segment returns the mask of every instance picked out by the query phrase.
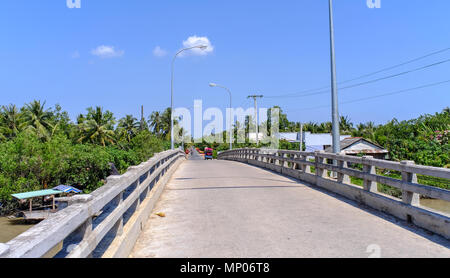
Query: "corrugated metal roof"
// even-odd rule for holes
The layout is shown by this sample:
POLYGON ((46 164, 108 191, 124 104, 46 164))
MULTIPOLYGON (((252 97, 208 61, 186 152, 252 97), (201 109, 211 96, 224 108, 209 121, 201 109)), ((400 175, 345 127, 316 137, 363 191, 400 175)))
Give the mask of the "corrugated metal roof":
POLYGON ((286 140, 290 142, 299 142, 299 133, 297 132, 286 132, 284 133, 279 133, 279 139, 282 140, 286 140))
POLYGON ((35 191, 22 193, 12 194, 13 197, 19 199, 27 199, 37 197, 52 195, 57 195, 63 193, 63 192, 51 189, 49 189, 45 190, 35 191))
MULTIPOLYGON (((364 138, 360 137, 351 137, 345 139, 340 142, 340 147, 341 151, 344 151, 349 154, 355 154, 363 152, 364 153, 388 153, 388 151, 383 148, 383 147, 364 138), (346 149, 359 142, 364 141, 372 145, 376 148, 379 148, 377 149, 372 149, 352 150, 347 150, 346 152, 346 149)), ((332 152, 332 147, 328 147, 325 151, 328 152, 332 152)))
MULTIPOLYGON (((323 146, 332 145, 332 134, 326 133, 318 134, 314 134, 309 132, 305 132, 304 137, 305 142, 304 140, 306 146, 317 146, 321 145, 323 146)), ((343 140, 350 137, 352 137, 348 135, 341 135, 339 140, 343 140)))

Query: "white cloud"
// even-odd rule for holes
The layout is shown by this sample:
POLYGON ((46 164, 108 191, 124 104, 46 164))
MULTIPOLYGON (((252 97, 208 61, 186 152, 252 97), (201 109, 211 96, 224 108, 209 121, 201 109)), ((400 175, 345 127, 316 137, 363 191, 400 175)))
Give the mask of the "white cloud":
POLYGON ((109 46, 101 45, 91 51, 91 54, 97 56, 101 58, 110 58, 119 57, 123 55, 124 53, 124 51, 120 50, 116 50, 114 46, 109 46))
POLYGON ((186 48, 202 45, 208 46, 207 47, 207 48, 203 50, 198 48, 192 49, 188 51, 182 53, 183 56, 188 54, 193 55, 201 56, 205 56, 213 52, 214 48, 211 43, 209 39, 206 37, 198 37, 196 35, 189 37, 187 40, 183 41, 183 47, 186 48))
POLYGON ((167 51, 163 49, 159 46, 156 46, 153 51, 153 55, 157 57, 163 57, 167 55, 167 51))

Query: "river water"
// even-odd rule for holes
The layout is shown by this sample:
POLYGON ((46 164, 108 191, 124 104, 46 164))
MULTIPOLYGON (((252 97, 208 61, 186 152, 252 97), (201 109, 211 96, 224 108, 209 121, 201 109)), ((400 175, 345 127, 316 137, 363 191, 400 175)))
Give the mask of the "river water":
POLYGON ((35 225, 33 224, 27 224, 22 221, 24 220, 17 219, 11 220, 5 217, 0 217, 0 243, 5 243, 14 238, 20 234, 24 232, 33 226, 35 225))
POLYGON ((421 199, 420 202, 421 206, 428 207, 435 210, 444 212, 445 213, 450 214, 450 202, 442 200, 430 199, 421 199))

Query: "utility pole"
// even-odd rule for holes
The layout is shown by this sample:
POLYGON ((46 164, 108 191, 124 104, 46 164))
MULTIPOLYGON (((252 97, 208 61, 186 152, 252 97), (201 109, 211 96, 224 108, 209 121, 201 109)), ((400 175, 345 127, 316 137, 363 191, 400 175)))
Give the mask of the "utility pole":
POLYGON ((300 151, 303 151, 303 125, 300 121, 300 131, 299 135, 300 147, 299 146, 300 151))
MULTIPOLYGON (((338 100, 337 89, 336 72, 335 57, 334 36, 333 15, 333 11, 332 0, 329 0, 329 13, 330 35, 330 42, 331 64, 331 77, 332 99, 332 130, 333 152, 336 153, 340 153, 340 138, 339 123, 338 100)), ((334 162, 337 163, 337 161, 334 162)))
POLYGON ((142 104, 141 109, 141 117, 140 130, 142 131, 144 128, 144 107, 142 104))
POLYGON ((263 98, 263 95, 251 95, 247 97, 249 98, 253 98, 254 100, 255 113, 256 131, 256 143, 258 146, 259 142, 259 138, 258 121, 258 117, 257 102, 257 98, 263 98))

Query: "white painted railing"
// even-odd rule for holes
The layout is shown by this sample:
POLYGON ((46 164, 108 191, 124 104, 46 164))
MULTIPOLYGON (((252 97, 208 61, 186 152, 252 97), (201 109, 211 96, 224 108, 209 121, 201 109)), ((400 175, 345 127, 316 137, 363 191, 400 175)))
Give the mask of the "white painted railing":
POLYGON ((159 184, 166 181, 175 167, 185 156, 181 150, 174 150, 156 154, 148 161, 136 166, 130 167, 125 174, 118 176, 109 176, 105 185, 88 195, 73 196, 68 206, 5 244, 0 244, 0 257, 21 258, 35 258, 52 256, 73 258, 90 257, 105 257, 125 256, 132 246, 144 222, 150 213, 153 206, 162 190, 159 184))
POLYGON ((307 182, 325 188, 354 200, 413 223, 421 227, 450 238, 450 215, 420 205, 420 196, 447 201, 450 202, 450 191, 441 188, 420 184, 417 178, 417 174, 443 179, 450 184, 450 169, 418 165, 411 161, 396 162, 376 159, 370 156, 359 157, 321 152, 307 152, 280 150, 248 149, 238 149, 222 152, 218 155, 219 159, 239 161, 263 167, 307 182), (378 183, 387 185, 401 190, 402 194, 400 199, 378 192, 378 183), (402 179, 397 179, 377 174, 377 169, 396 171, 401 173, 402 179), (350 183, 350 177, 355 177, 363 180, 363 188, 350 183), (350 163, 362 165, 362 170, 347 167, 350 163), (314 173, 310 170, 314 168, 314 173))

